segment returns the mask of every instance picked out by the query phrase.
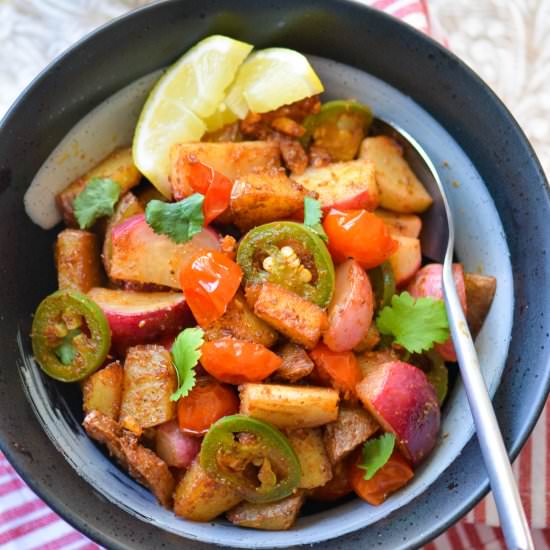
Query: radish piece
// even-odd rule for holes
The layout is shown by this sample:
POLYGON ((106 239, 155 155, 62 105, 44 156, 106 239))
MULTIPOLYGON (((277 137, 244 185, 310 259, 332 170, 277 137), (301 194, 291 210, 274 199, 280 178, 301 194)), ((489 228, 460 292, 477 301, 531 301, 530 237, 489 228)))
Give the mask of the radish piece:
POLYGON ((182 293, 170 292, 141 292, 126 290, 114 290, 95 287, 88 292, 88 296, 99 305, 108 320, 112 335, 113 352, 123 356, 127 348, 135 345, 156 342, 159 338, 177 334, 182 328, 194 325, 193 318, 182 293))
POLYGON ((412 365, 399 361, 392 361, 367 368, 364 378, 356 387, 358 397, 385 430, 393 432, 396 436, 396 443, 403 454, 416 465, 428 455, 435 445, 440 425, 440 410, 435 391, 423 371, 412 365))
MULTIPOLYGON (((418 271, 413 279, 407 287, 408 292, 415 298, 422 297, 429 297, 444 300, 442 279, 443 267, 441 264, 428 264, 418 271)), ((465 315, 467 310, 465 285, 463 268, 461 264, 453 264, 452 268, 454 280, 457 292, 465 315)), ((456 353, 450 336, 445 343, 435 345, 435 350, 442 356, 445 361, 451 361, 455 362, 457 360, 456 353)))
POLYGON ((317 168, 313 167, 309 168, 301 175, 292 178, 309 191, 316 192, 322 207, 326 212, 333 208, 344 210, 353 209, 362 209, 373 210, 379 205, 379 193, 373 164, 364 160, 354 160, 344 162, 332 163, 326 166, 317 168))
POLYGON ((328 328, 324 334, 323 339, 328 348, 336 352, 352 350, 363 338, 367 332, 372 321, 374 303, 372 287, 369 278, 357 261, 350 259, 336 267, 336 275, 335 290, 332 301, 328 309, 328 328))
POLYGON ((201 443, 201 439, 184 434, 179 428, 176 420, 172 420, 157 427, 156 432, 156 453, 169 466, 179 468, 188 468, 200 449, 201 443))
POLYGON ((112 228, 112 254, 110 276, 116 279, 144 283, 150 283, 180 289, 179 272, 181 265, 199 250, 220 250, 219 236, 216 232, 206 227, 199 233, 193 236, 191 240, 181 244, 177 244, 165 235, 158 234, 146 223, 145 215, 139 214, 112 228))
POLYGON ((388 260, 392 268, 395 280, 396 286, 400 287, 408 283, 421 266, 422 257, 421 246, 419 239, 392 234, 392 238, 398 242, 398 247, 395 253, 390 256, 388 260))

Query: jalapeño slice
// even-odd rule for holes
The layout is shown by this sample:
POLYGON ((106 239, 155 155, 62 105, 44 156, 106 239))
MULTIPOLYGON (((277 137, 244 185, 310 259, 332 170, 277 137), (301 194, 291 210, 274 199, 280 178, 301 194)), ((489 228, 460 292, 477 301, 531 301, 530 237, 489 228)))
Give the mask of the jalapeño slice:
POLYGON ((376 300, 375 309, 380 310, 391 304, 391 298, 396 292, 396 287, 395 280, 392 268, 389 262, 387 260, 378 266, 368 271, 368 275, 372 284, 376 300))
POLYGON ((237 252, 237 261, 243 270, 245 279, 248 284, 268 282, 278 284, 292 291, 306 299, 322 307, 326 307, 331 301, 334 289, 335 279, 334 266, 326 245, 313 230, 299 223, 284 221, 261 225, 251 230, 242 239, 237 252))
POLYGON ((373 119, 372 113, 369 107, 353 100, 335 100, 324 103, 318 113, 308 116, 303 123, 306 130, 300 141, 306 146, 313 140, 314 144, 323 148, 329 152, 333 161, 347 161, 355 158, 365 134, 373 119))
POLYGON ((245 500, 255 503, 277 501, 291 494, 298 485, 301 477, 300 463, 287 438, 277 429, 266 422, 243 415, 233 415, 222 418, 211 426, 202 443, 200 454, 200 465, 212 477, 235 488, 245 500))
POLYGON ((107 319, 98 305, 85 295, 71 290, 60 290, 43 299, 35 313, 31 333, 33 353, 41 369, 52 378, 65 382, 72 382, 80 380, 97 370, 103 363, 110 349, 111 335, 107 319))

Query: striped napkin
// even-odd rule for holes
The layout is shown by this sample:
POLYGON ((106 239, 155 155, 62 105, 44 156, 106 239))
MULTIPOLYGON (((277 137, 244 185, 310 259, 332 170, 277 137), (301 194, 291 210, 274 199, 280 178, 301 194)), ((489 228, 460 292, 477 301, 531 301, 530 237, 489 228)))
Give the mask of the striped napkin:
MULTIPOLYGON (((0 549, 7 550, 93 550, 101 548, 66 523, 32 492, 15 472, 0 451, 0 549)), ((550 518, 550 501, 547 496, 550 488, 550 459, 546 448, 550 421, 550 409, 546 406, 535 429, 514 465, 514 470, 528 518, 532 526, 536 550, 550 550, 550 518)), ((499 550, 505 548, 493 497, 489 494, 485 499, 454 526, 426 546, 424 550, 499 550)), ((362 0, 367 4, 384 11, 433 36, 433 32, 430 23, 427 0, 362 0)), ((138 0, 133 5, 146 3, 138 0)), ((70 5, 70 0, 56 0, 65 1, 70 5)))

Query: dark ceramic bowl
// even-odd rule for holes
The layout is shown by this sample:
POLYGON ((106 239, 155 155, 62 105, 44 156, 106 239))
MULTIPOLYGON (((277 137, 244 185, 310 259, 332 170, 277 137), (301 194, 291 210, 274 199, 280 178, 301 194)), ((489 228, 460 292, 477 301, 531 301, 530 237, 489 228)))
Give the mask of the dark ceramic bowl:
POLYGON ((213 33, 227 34, 260 46, 287 46, 324 59, 313 58, 330 93, 342 96, 347 89, 371 102, 378 114, 393 117, 415 135, 441 167, 450 156, 452 161, 447 183, 454 172, 464 175, 463 192, 451 198, 462 234, 458 241, 458 254, 471 270, 475 261, 486 261, 498 271, 500 297, 477 346, 492 390, 496 389, 495 406, 511 457, 516 456, 534 424, 545 401, 550 380, 548 287, 550 235, 543 232, 550 215, 550 200, 543 173, 525 137, 508 112, 484 84, 449 52, 414 30, 390 18, 351 1, 321 0, 262 2, 255 0, 203 0, 198 8, 192 1, 168 1, 143 8, 100 29, 57 60, 31 85, 0 124, 0 274, 0 335, 3 355, 0 373, 0 446, 23 477, 54 509, 79 529, 108 548, 204 548, 208 540, 227 545, 284 546, 326 540, 344 532, 348 534, 323 546, 349 548, 359 544, 393 549, 418 546, 452 524, 481 498, 488 486, 477 442, 470 440, 472 426, 459 382, 444 410, 445 421, 457 424, 417 474, 417 484, 394 497, 377 515, 357 501, 305 518, 289 534, 261 533, 233 528, 219 521, 214 525, 189 525, 167 516, 155 516, 150 496, 105 459, 82 433, 79 390, 45 379, 30 359, 28 336, 32 313, 41 299, 56 287, 51 256, 54 231, 44 231, 30 222, 23 208, 23 196, 34 175, 69 130, 92 109, 129 83, 170 63, 198 39, 213 33), (330 59, 370 74, 364 78, 325 59, 330 59), (167 530, 174 528, 189 538, 185 541, 167 530))

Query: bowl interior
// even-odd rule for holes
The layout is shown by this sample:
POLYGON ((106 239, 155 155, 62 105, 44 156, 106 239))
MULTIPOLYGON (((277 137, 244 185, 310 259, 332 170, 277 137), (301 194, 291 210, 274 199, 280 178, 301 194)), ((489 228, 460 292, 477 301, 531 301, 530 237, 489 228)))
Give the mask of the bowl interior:
MULTIPOLYGON (((456 384, 445 406, 439 442, 433 453, 419 469, 412 483, 376 508, 356 499, 329 510, 302 517, 291 531, 270 533, 268 538, 263 532, 236 528, 222 519, 212 524, 201 524, 182 520, 158 506, 151 495, 108 460, 88 438, 80 426, 82 415, 78 391, 68 391, 66 387, 44 377, 30 356, 28 339, 24 330, 20 334, 19 345, 25 360, 21 372, 26 391, 37 417, 50 439, 78 473, 92 485, 93 489, 134 516, 179 535, 226 546, 249 547, 287 547, 295 543, 298 530, 301 543, 312 543, 345 534, 378 521, 409 502, 427 489, 458 456, 473 434, 473 424, 461 382, 456 384)), ((466 155, 449 133, 420 106, 394 88, 371 75, 348 66, 312 55, 311 60, 326 87, 326 98, 356 98, 372 107, 376 115, 396 123, 415 137, 426 150, 437 168, 449 194, 457 226, 456 250, 467 271, 480 271, 498 277, 497 293, 490 313, 476 344, 485 377, 492 395, 497 388, 507 355, 511 332, 513 312, 513 283, 509 252, 501 222, 494 204, 481 177, 466 155)), ((159 76, 159 71, 142 78, 118 92, 80 121, 60 143, 41 168, 25 198, 25 208, 34 212, 43 227, 51 227, 55 214, 53 195, 108 153, 114 146, 129 144, 134 125, 147 92, 159 76)))

